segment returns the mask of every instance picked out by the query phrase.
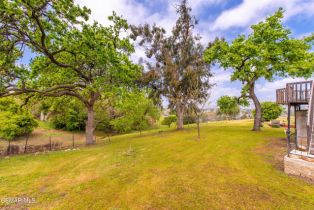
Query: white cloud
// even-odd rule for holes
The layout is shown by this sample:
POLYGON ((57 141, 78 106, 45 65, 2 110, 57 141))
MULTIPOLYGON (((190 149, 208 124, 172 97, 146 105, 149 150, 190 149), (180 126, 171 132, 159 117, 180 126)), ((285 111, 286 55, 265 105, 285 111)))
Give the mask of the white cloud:
POLYGON ((216 102, 218 98, 224 95, 235 96, 239 96, 241 91, 241 86, 239 86, 238 82, 232 82, 230 81, 231 71, 227 70, 226 71, 218 68, 217 66, 213 66, 212 70, 214 74, 212 78, 210 80, 211 83, 215 83, 215 85, 210 91, 209 106, 212 108, 216 107, 216 102))
POLYGON ((219 67, 215 67, 212 69, 213 75, 213 76, 210 80, 210 82, 217 84, 221 84, 225 82, 229 82, 230 80, 231 75, 231 71, 227 71, 217 68, 219 67))
POLYGON ((305 33, 300 34, 295 38, 299 39, 303 39, 312 35, 314 32, 307 32, 305 33))
POLYGON ((314 2, 305 0, 262 0, 257 1, 249 0, 244 0, 241 4, 231 9, 222 12, 218 18, 214 21, 213 26, 213 30, 226 30, 232 27, 246 27, 261 20, 278 9, 280 6, 286 10, 285 16, 286 20, 295 15, 301 13, 314 15, 314 2))
POLYGON ((129 24, 143 24, 148 23, 152 24, 155 23, 160 26, 164 27, 168 31, 170 31, 176 19, 175 4, 176 1, 164 0, 157 0, 161 4, 166 4, 166 11, 162 11, 154 12, 150 11, 149 6, 150 3, 153 7, 156 2, 152 2, 150 1, 144 4, 139 2, 135 0, 94 0, 90 1, 86 0, 76 0, 77 3, 82 6, 86 6, 87 8, 91 9, 91 16, 90 21, 96 21, 104 25, 111 24, 107 17, 111 15, 114 10, 119 16, 121 16, 127 20, 129 24))
MULTIPOLYGON (((258 96, 261 101, 275 101, 276 99, 276 90, 278 89, 285 88, 287 83, 291 83, 296 82, 305 81, 307 80, 303 78, 295 78, 287 77, 289 78, 285 78, 274 80, 276 81, 270 82, 258 83, 256 86, 256 92, 258 96)), ((309 78, 311 79, 306 79, 308 80, 313 80, 313 78, 309 78)))
MULTIPOLYGON (((130 24, 142 24, 147 23, 151 24, 155 23, 159 26, 164 27, 169 34, 177 18, 176 9, 176 5, 180 4, 180 0, 149 0, 141 3, 136 0, 76 0, 76 3, 80 4, 81 6, 85 6, 91 9, 91 16, 90 21, 96 21, 104 25, 108 25, 111 22, 106 18, 111 15, 113 11, 127 19, 130 24), (159 7, 164 9, 153 11, 152 12, 152 8, 157 8, 159 7), (163 5, 162 7, 159 5, 163 5)), ((190 0, 189 3, 192 8, 192 13, 196 15, 203 11, 206 6, 220 3, 227 1, 225 0, 190 0)), ((209 33, 207 28, 208 28, 209 23, 201 22, 202 23, 196 27, 196 32, 200 34, 205 38, 202 41, 204 44, 213 39, 215 35, 209 33)))
POLYGON ((216 103, 219 98, 224 95, 233 96, 240 96, 241 89, 237 88, 230 87, 226 87, 225 84, 218 84, 211 90, 211 94, 209 99, 210 107, 216 107, 216 103))
POLYGON ((114 10, 118 15, 122 15, 123 17, 128 19, 131 23, 136 23, 142 20, 143 20, 144 17, 148 15, 148 12, 144 6, 132 0, 116 0, 112 1, 104 0, 94 0, 90 1, 86 0, 77 0, 76 2, 81 5, 83 6, 83 5, 91 9, 91 21, 95 20, 100 23, 105 25, 109 24, 107 17, 111 15, 114 10))
MULTIPOLYGON (((259 93, 271 93, 275 91, 276 89, 285 88, 287 83, 298 82, 302 81, 306 81, 306 79, 302 78, 293 78, 289 77, 289 78, 278 79, 278 80, 270 82, 266 82, 263 84, 258 84, 256 87, 259 93)), ((307 80, 313 80, 313 78, 309 79, 307 80)))
MULTIPOLYGON (((159 26, 165 28, 168 33, 170 33, 174 25, 177 18, 176 9, 176 5, 180 4, 180 0, 162 0, 146 1, 141 3, 136 0, 91 0, 93 1, 85 0, 76 0, 77 3, 81 5, 91 9, 90 22, 96 21, 104 25, 110 24, 110 21, 106 18, 111 15, 113 11, 127 19, 129 24, 143 24, 147 23, 151 24, 155 23, 159 26), (152 8, 161 7, 160 5, 163 5, 163 9, 152 12, 152 8)), ((208 5, 220 3, 227 0, 196 0, 190 1, 190 5, 192 8, 192 13, 195 15, 199 13, 204 7, 208 5)), ((213 34, 209 33, 205 25, 205 21, 202 25, 197 25, 196 32, 203 36, 202 42, 205 46, 211 40, 215 37, 213 34)), ((135 54, 132 55, 132 60, 137 62, 139 58, 145 56, 142 49, 137 48, 135 54)), ((208 21, 206 24, 208 25, 208 21)))

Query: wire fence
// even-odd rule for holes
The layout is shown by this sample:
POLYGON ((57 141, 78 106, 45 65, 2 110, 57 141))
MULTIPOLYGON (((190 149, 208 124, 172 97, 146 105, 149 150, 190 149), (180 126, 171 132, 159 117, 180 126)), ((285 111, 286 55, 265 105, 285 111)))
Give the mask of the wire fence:
MULTIPOLYGON (((83 135, 67 134, 49 134, 41 137, 31 136, 24 137, 24 140, 21 138, 15 141, 7 141, 1 140, 0 149, 0 156, 7 156, 32 153, 46 152, 51 151, 64 150, 77 148, 85 146, 85 139, 83 135)), ((97 141, 96 135, 94 138, 95 142, 97 141)))

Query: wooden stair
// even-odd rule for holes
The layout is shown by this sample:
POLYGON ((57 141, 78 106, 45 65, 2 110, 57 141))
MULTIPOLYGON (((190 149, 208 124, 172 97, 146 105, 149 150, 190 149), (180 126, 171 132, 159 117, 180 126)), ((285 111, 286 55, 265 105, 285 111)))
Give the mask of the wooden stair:
POLYGON ((309 99, 308 114, 308 123, 307 121, 308 129, 308 150, 309 154, 313 154, 314 156, 314 85, 312 84, 310 100, 309 99))

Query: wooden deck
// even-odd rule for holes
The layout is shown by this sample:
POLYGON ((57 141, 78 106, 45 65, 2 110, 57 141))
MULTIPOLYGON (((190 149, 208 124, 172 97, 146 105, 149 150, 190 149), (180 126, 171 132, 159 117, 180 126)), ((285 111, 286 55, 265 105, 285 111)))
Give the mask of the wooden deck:
POLYGON ((312 81, 305 81, 301 82, 289 83, 286 84, 286 88, 278 89, 276 91, 276 102, 279 104, 308 104, 310 99, 312 86, 312 81))

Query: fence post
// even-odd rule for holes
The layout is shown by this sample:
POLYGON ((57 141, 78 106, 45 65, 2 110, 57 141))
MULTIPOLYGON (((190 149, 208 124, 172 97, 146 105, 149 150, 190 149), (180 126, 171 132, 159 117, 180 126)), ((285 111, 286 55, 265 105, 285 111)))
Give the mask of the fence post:
POLYGON ((24 149, 24 153, 26 153, 28 144, 29 134, 27 134, 25 145, 24 149))
POLYGON ((10 146, 11 140, 8 140, 8 146, 7 151, 7 155, 10 155, 10 146))
POLYGON ((52 143, 51 134, 49 138, 50 142, 50 151, 52 151, 52 143))
POLYGON ((74 143, 75 139, 74 138, 74 134, 72 134, 72 150, 74 147, 74 143))

